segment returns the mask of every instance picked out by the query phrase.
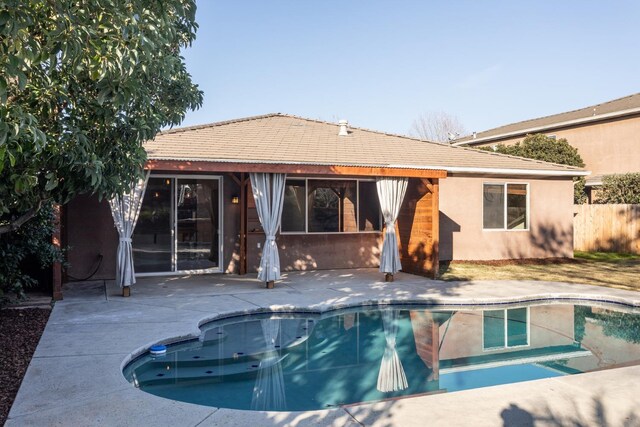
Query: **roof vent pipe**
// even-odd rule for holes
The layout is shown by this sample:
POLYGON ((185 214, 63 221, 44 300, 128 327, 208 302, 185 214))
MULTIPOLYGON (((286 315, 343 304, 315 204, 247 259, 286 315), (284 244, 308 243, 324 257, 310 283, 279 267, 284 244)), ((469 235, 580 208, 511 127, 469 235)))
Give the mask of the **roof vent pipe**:
POLYGON ((340 120, 338 123, 340 127, 339 134, 337 135, 342 136, 348 136, 348 129, 347 131, 348 125, 348 121, 343 119, 344 120, 340 120))

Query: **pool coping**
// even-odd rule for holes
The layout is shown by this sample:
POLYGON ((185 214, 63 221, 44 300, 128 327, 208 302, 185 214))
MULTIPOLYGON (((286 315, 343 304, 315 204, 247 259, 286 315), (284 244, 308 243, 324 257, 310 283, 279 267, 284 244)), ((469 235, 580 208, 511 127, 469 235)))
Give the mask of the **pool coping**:
MULTIPOLYGON (((574 381, 546 379, 436 395, 407 397, 392 401, 348 405, 343 407, 301 412, 268 412, 246 411, 207 407, 179 402, 170 402, 175 414, 166 414, 167 400, 136 389, 127 382, 122 371, 127 364, 147 351, 150 345, 158 343, 168 344, 198 338, 202 325, 219 319, 256 313, 300 311, 306 313, 322 314, 337 310, 384 305, 406 305, 466 307, 477 307, 544 302, 560 303, 579 302, 623 306, 632 310, 640 307, 640 294, 636 292, 582 285, 527 281, 519 282, 461 282, 472 296, 449 296, 432 290, 428 295, 419 295, 423 284, 448 290, 447 284, 404 274, 405 282, 386 285, 377 282, 356 284, 357 289, 343 293, 356 299, 332 303, 324 295, 335 288, 320 285, 312 289, 295 289, 295 280, 278 291, 257 290, 251 294, 231 292, 219 295, 212 292, 208 297, 225 296, 250 303, 260 297, 267 298, 263 305, 237 309, 229 306, 210 314, 198 311, 191 311, 174 325, 162 323, 152 326, 135 347, 130 347, 113 359, 114 364, 119 356, 119 371, 110 373, 104 377, 113 383, 112 392, 126 394, 144 402, 148 414, 157 414, 159 425, 171 424, 170 417, 179 414, 184 425, 221 425, 227 422, 250 422, 257 425, 303 425, 307 423, 336 424, 379 425, 392 414, 394 424, 403 424, 423 415, 420 406, 449 405, 457 401, 466 407, 475 407, 480 394, 504 395, 509 390, 530 390, 553 387, 575 393, 574 381), (305 298, 308 293, 308 303, 269 304, 269 299, 305 298), (519 286, 520 295, 500 296, 501 285, 519 286), (385 292, 390 289, 399 289, 407 293, 400 297, 390 299, 385 292), (136 392, 147 396, 134 396, 122 383, 136 392), (540 291, 540 287, 566 289, 540 291), (166 326, 175 327, 174 332, 168 332, 166 326), (378 407, 383 407, 382 412, 376 413, 378 407), (187 420, 192 414, 194 422, 187 420), (114 381, 117 374, 121 381, 114 381), (408 411, 405 407, 416 407, 408 411)), ((57 357, 63 365, 69 357, 90 357, 83 354, 69 354, 67 358, 59 358, 65 352, 45 337, 41 342, 11 411, 6 425, 25 425, 77 420, 79 424, 85 424, 87 414, 64 410, 64 405, 57 409, 55 405, 37 405, 31 393, 39 385, 37 375, 41 373, 40 364, 57 357)), ((67 326, 72 330, 79 325, 83 325, 81 315, 66 320, 55 310, 73 313, 88 304, 96 317, 97 308, 110 310, 110 303, 120 309, 135 304, 137 308, 153 307, 159 303, 154 297, 125 301, 114 299, 112 284, 106 284, 106 305, 93 300, 73 299, 56 305, 53 318, 44 335, 56 333, 57 326, 67 326)), ((562 380, 587 376, 599 383, 611 381, 619 384, 622 379, 640 374, 640 367, 629 367, 565 377, 562 380)), ((103 408, 91 406, 101 394, 97 393, 95 398, 85 399, 92 414, 108 424, 117 424, 123 415, 130 422, 135 415, 126 411, 118 416, 103 408)), ((454 425, 461 422, 460 415, 466 411, 458 406, 457 412, 441 418, 442 425, 454 425)), ((190 295, 177 297, 196 305, 206 298, 190 295)), ((92 394, 91 383, 76 392, 81 397, 92 394)), ((175 299, 160 299, 160 309, 176 303, 175 299)), ((503 401, 488 399, 495 406, 502 407, 503 401)), ((88 365, 97 366, 101 362, 91 359, 88 365)), ((487 424, 497 421, 493 412, 487 424)), ((41 391, 36 400, 43 398, 41 391)), ((74 405, 66 405, 70 411, 74 405)))

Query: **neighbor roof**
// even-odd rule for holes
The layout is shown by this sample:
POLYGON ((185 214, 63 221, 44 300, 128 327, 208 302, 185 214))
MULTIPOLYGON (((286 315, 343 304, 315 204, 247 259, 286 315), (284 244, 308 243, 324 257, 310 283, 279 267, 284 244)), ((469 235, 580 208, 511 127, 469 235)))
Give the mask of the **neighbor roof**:
POLYGON ((238 163, 349 166, 442 170, 449 172, 549 175, 563 175, 567 176, 584 175, 589 173, 578 168, 486 152, 470 148, 454 147, 403 136, 350 127, 348 136, 338 136, 339 128, 337 124, 276 113, 210 124, 174 129, 162 132, 144 145, 150 160, 166 160, 238 163))
POLYGON ((602 120, 634 114, 640 114, 640 92, 625 97, 594 105, 576 110, 519 122, 476 133, 475 138, 470 134, 454 141, 453 145, 459 145, 485 143, 498 139, 546 131, 578 124, 602 120))

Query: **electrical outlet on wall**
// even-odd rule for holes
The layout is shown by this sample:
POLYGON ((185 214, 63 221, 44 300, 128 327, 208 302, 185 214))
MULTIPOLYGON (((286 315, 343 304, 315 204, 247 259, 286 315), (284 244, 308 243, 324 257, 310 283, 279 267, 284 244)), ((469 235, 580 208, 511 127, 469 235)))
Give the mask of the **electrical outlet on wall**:
POLYGON ((260 249, 261 248, 261 244, 259 241, 257 244, 257 248, 260 249))

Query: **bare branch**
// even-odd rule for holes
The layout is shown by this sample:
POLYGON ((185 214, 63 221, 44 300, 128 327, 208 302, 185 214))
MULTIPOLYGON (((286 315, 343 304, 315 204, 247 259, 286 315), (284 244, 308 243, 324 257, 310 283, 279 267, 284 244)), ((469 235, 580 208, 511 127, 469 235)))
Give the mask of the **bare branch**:
POLYGON ((457 117, 444 112, 431 112, 419 116, 413 123, 409 131, 410 135, 433 142, 446 143, 467 132, 464 127, 457 117))
POLYGON ((9 224, 0 225, 0 235, 14 231, 21 227, 25 223, 32 219, 37 214, 40 209, 42 205, 42 199, 37 205, 37 206, 29 210, 16 219, 8 223, 9 224))

